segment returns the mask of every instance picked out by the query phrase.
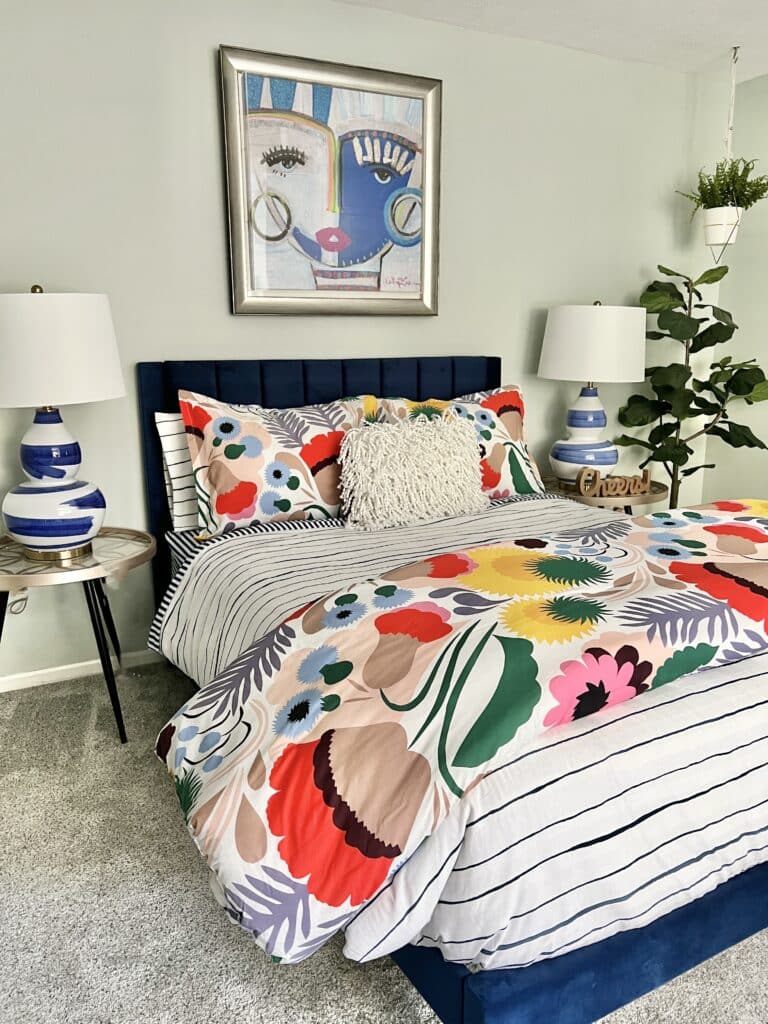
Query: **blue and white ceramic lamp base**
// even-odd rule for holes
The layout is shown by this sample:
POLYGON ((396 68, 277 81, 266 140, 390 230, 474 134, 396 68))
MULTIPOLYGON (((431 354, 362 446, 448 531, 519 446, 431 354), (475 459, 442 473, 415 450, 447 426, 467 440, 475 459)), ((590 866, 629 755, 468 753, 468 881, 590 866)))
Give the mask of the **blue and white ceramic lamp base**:
POLYGON ((7 493, 1 506, 8 534, 24 546, 32 558, 64 560, 87 552, 103 523, 106 505, 103 495, 94 485, 77 479, 81 463, 81 448, 64 425, 57 409, 37 409, 33 424, 22 439, 20 454, 21 465, 28 479, 7 493))
POLYGON ((549 460, 553 472, 559 480, 573 482, 581 469, 586 467, 599 469, 602 474, 608 475, 617 464, 619 455, 616 445, 602 436, 607 423, 607 417, 595 386, 585 385, 581 390, 578 398, 567 411, 568 438, 555 442, 550 452, 549 460))

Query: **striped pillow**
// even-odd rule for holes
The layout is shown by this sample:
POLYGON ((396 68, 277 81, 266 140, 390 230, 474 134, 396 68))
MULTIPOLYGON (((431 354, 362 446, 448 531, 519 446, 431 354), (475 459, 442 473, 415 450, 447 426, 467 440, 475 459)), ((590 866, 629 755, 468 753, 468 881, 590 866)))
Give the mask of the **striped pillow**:
POLYGON ((183 421, 180 413, 169 413, 155 412, 155 421, 162 448, 164 477, 169 508, 174 530, 198 529, 199 525, 198 508, 192 465, 183 421))

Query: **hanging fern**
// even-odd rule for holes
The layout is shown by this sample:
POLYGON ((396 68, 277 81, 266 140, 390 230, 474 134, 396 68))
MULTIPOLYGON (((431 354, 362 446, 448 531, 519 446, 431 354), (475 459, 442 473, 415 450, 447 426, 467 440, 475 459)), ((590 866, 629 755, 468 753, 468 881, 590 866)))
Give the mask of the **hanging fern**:
POLYGON ((693 192, 680 194, 694 203, 694 214, 699 208, 710 209, 729 206, 748 209, 768 195, 768 176, 761 176, 749 179, 756 165, 756 160, 737 159, 718 161, 714 174, 706 174, 703 169, 698 172, 698 189, 693 192))

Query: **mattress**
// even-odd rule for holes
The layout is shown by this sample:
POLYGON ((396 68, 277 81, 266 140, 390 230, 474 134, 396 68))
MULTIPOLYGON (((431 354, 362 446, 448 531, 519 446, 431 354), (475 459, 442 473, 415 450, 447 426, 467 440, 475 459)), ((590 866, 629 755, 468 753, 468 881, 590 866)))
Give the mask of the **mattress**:
POLYGON ((251 527, 221 536, 202 544, 189 532, 169 536, 176 572, 150 630, 149 646, 166 657, 201 687, 212 680, 257 639, 267 634, 295 610, 352 580, 374 576, 417 558, 467 546, 519 538, 538 531, 583 530, 585 541, 589 541, 589 527, 623 519, 619 514, 544 495, 535 495, 495 502, 483 513, 374 532, 352 531, 339 519, 251 527))

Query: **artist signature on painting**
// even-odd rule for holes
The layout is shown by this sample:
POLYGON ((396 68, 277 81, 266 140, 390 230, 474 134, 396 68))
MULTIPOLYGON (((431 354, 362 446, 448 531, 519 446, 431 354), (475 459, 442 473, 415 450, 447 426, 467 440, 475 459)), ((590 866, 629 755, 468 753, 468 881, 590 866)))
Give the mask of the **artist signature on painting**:
POLYGON ((407 275, 384 275, 382 282, 382 287, 386 289, 413 290, 417 289, 418 285, 407 275))

